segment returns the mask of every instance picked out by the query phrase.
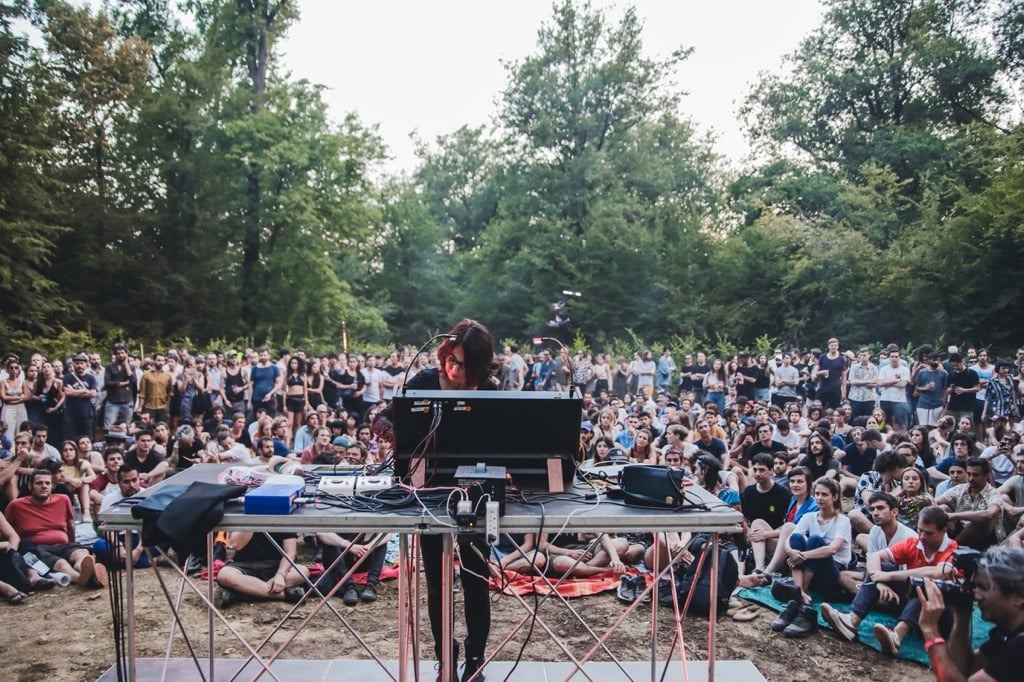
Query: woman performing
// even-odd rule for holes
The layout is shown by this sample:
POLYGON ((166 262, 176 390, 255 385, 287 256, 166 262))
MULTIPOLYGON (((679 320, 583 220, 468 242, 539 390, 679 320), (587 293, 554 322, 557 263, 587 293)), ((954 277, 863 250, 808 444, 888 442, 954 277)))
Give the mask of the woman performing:
MULTIPOLYGON (((423 369, 407 382, 407 388, 430 390, 496 390, 498 385, 490 378, 493 355, 493 339, 488 329, 476 321, 464 319, 450 330, 449 337, 437 350, 439 367, 423 369)), ((484 652, 490 628, 490 603, 488 589, 489 568, 486 559, 490 551, 483 535, 460 535, 458 541, 467 633, 464 645, 466 660, 461 682, 483 682, 483 674, 478 672, 484 660, 484 652)), ((442 648, 442 537, 438 535, 422 535, 421 552, 428 593, 428 610, 437 657, 440 661, 442 648)), ((389 411, 383 411, 371 425, 380 439, 393 440, 389 411)), ((452 641, 453 680, 459 645, 452 641)))

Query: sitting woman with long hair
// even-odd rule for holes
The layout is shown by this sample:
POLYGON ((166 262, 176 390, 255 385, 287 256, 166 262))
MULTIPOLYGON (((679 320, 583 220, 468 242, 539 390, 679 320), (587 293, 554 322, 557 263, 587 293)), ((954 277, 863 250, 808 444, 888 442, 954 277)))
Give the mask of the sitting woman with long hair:
POLYGON ((96 475, 90 462, 84 457, 76 443, 70 440, 66 440, 62 443, 60 455, 61 456, 58 480, 58 484, 55 488, 55 492, 63 492, 73 498, 77 497, 80 503, 83 522, 91 522, 89 491, 91 482, 95 479, 96 475))
POLYGON ((627 452, 630 461, 649 464, 658 464, 660 456, 659 449, 653 444, 653 436, 649 430, 641 428, 637 432, 632 445, 627 452))
POLYGON ((827 595, 839 591, 839 572, 849 567, 853 558, 852 549, 852 529, 849 519, 842 514, 839 483, 831 478, 821 477, 814 482, 813 496, 819 508, 818 512, 806 514, 800 519, 788 540, 787 562, 792 571, 793 582, 799 588, 804 605, 810 604, 812 599, 809 593, 811 589, 827 595))
POLYGON ((916 467, 910 466, 903 471, 901 479, 901 488, 896 496, 899 504, 899 513, 898 518, 899 522, 916 531, 919 513, 925 508, 933 505, 934 501, 927 488, 922 471, 916 467))

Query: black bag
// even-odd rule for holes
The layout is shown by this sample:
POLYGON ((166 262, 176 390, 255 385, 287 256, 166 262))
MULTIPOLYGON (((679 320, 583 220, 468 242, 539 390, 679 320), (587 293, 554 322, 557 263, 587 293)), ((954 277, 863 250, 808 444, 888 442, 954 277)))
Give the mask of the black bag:
POLYGON ((619 475, 619 484, 626 504, 638 506, 668 508, 680 508, 685 502, 683 471, 664 466, 635 464, 623 467, 619 475))
MULTIPOLYGON (((674 587, 680 608, 684 607, 689 594, 693 592, 686 615, 691 613, 707 617, 711 612, 712 546, 710 538, 699 536, 691 541, 688 549, 694 557, 693 562, 682 571, 675 574, 674 587), (696 574, 700 565, 700 575, 696 574)), ((739 581, 739 568, 731 552, 736 548, 730 543, 722 542, 719 546, 719 563, 717 603, 717 615, 723 615, 728 608, 729 600, 739 581)), ((659 603, 664 606, 673 606, 672 584, 666 580, 659 587, 659 603)))

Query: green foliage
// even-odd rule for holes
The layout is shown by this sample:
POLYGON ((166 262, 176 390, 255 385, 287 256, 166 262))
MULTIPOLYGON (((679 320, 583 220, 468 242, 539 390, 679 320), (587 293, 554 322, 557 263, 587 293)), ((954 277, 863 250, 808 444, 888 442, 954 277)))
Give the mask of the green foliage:
POLYGON ((539 32, 535 53, 507 65, 508 79, 490 128, 463 127, 418 145, 419 167, 408 176, 377 179, 385 151, 376 130, 351 114, 332 121, 319 87, 277 69, 279 41, 300 16, 295 0, 117 0, 97 9, 56 0, 0 6, 0 227, 7 246, 0 254, 0 341, 22 349, 40 345, 61 354, 76 345, 104 347, 118 335, 148 348, 171 340, 193 346, 263 344, 334 350, 346 333, 353 349, 390 349, 392 339, 423 340, 463 316, 475 317, 505 339, 553 335, 569 345, 624 355, 666 343, 682 354, 701 348, 725 358, 742 349, 769 351, 776 345, 820 345, 833 334, 854 346, 950 338, 1008 349, 1024 336, 1019 265, 1024 254, 1024 133, 1006 104, 1022 94, 1024 15, 1019 3, 1000 0, 826 0, 823 23, 787 58, 787 72, 764 74, 741 109, 758 156, 737 172, 727 171, 685 115, 686 100, 671 79, 688 50, 655 59, 645 53, 636 10, 609 11, 575 0, 560 0, 539 32), (570 326, 551 329, 551 304, 564 288, 582 292, 568 301, 570 326), (23 30, 30 18, 41 40, 31 42, 23 30))

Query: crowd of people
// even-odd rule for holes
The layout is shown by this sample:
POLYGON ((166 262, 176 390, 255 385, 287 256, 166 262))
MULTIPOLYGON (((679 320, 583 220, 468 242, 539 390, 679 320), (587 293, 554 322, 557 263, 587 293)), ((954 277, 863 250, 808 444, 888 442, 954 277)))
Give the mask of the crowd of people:
MULTIPOLYGON (((746 523, 729 540, 744 585, 779 584, 787 606, 771 628, 789 637, 809 636, 818 628, 811 592, 827 598, 820 613, 842 639, 854 640, 869 610, 895 607, 900 619, 894 629, 877 625, 871 630, 884 652, 895 655, 913 628, 947 634, 951 626, 930 600, 910 587, 908 577, 955 579, 954 552, 959 546, 994 552, 996 566, 1003 548, 1020 553, 1024 531, 1024 468, 1020 418, 1024 405, 1024 347, 1013 360, 994 360, 985 349, 949 347, 944 355, 925 345, 909 358, 894 344, 875 356, 866 348, 841 353, 839 340, 830 338, 825 349, 713 358, 698 350, 676 365, 671 349, 638 351, 631 360, 580 350, 570 356, 545 349, 523 355, 515 344, 496 353, 485 381, 497 388, 516 391, 574 390, 583 398, 580 433, 587 466, 635 462, 676 467, 743 515, 746 523)), ((310 464, 374 464, 386 458, 390 444, 370 427, 398 389, 439 369, 438 355, 397 349, 384 356, 371 353, 270 352, 269 348, 199 352, 175 348, 143 357, 116 343, 107 364, 94 351, 63 358, 5 356, 0 374, 0 597, 21 604, 32 590, 50 589, 54 582, 23 559, 26 554, 84 587, 103 586, 110 563, 146 560, 139 546, 129 558, 121 547, 75 543, 75 526, 111 504, 198 462, 269 464, 275 456, 310 464)), ((511 537, 494 555, 502 568, 530 573, 551 570, 585 576, 635 565, 654 570, 652 555, 692 557, 688 534, 511 537)), ((224 605, 248 597, 299 600, 307 577, 295 564, 296 537, 232 534, 234 561, 219 577, 224 605)), ((374 600, 385 548, 367 537, 324 534, 317 538, 327 562, 351 547, 353 557, 367 556, 371 582, 360 590, 349 581, 338 592, 347 605, 374 600)), ((988 585, 1003 591, 1020 588, 1019 583, 988 585)))

